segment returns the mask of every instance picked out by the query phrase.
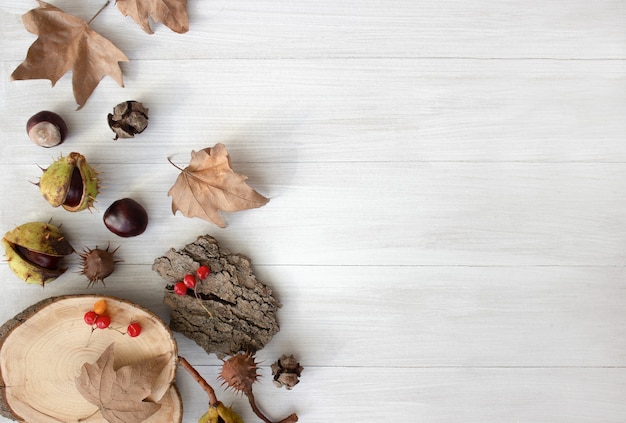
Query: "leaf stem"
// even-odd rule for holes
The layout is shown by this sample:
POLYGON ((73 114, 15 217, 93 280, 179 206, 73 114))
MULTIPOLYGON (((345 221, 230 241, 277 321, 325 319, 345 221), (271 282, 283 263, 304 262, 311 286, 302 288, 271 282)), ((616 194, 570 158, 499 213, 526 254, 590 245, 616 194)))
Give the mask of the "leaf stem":
POLYGON ((182 172, 186 171, 185 170, 177 165, 172 161, 171 157, 169 157, 166 159, 170 162, 169 163, 182 172))
POLYGON ((106 2, 98 11, 87 23, 88 27, 94 19, 110 4, 110 0, 107 0, 106 2))
POLYGON ((181 365, 205 391, 209 397, 209 405, 212 406, 217 407, 219 403, 214 390, 208 383, 190 363, 182 356, 178 356, 179 362, 181 365))

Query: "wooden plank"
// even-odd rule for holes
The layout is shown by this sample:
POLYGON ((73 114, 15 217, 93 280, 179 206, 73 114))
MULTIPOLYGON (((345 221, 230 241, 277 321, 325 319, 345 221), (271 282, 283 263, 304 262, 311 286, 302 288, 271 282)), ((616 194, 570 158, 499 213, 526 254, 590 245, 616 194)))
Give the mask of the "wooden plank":
MULTIPOLYGON (((76 112, 68 74, 52 89, 48 81, 8 81, 35 37, 25 31, 19 16, 37 4, 20 0, 0 0, 0 165, 2 169, 0 219, 3 231, 31 219, 60 222, 76 248, 121 244, 117 273, 89 292, 121 296, 149 308, 167 321, 168 311, 161 301, 162 283, 150 269, 151 261, 170 247, 180 247, 206 232, 252 258, 257 275, 274 289, 284 305, 279 315, 282 330, 259 355, 264 377, 256 392, 261 406, 276 419, 296 410, 302 422, 369 421, 588 423, 624 422, 625 406, 624 270, 626 151, 625 90, 626 5, 616 0, 497 2, 393 0, 275 2, 271 0, 189 2, 192 31, 180 36, 156 23, 154 35, 147 35, 110 5, 92 26, 123 49, 133 61, 123 65, 126 89, 105 77, 83 110, 76 112), (178 173, 165 158, 185 164, 190 151, 218 143, 227 143, 236 170, 248 175, 250 184, 272 200, 265 208, 227 215, 228 228, 222 231, 205 222, 171 215, 167 191, 178 173), (72 151, 84 152, 102 173, 104 188, 96 211, 74 214, 50 208, 30 183, 55 156, 72 151), (143 237, 122 240, 107 232, 100 220, 107 205, 123 196, 135 197, 147 206, 152 222, 143 237), (23 131, 27 117, 44 108, 63 113, 72 135, 59 149, 45 150, 32 146, 23 131), (151 108, 149 130, 137 139, 114 142, 105 117, 119 101, 134 98, 151 108), (272 387, 268 366, 282 353, 294 353, 306 367, 302 383, 290 392, 272 387)), ((0 262, 0 322, 48 296, 87 292, 75 255, 65 276, 43 289, 16 281, 5 262, 0 262)), ((206 409, 206 395, 182 372, 177 379, 185 401, 185 423, 195 422, 206 409)), ((178 334, 180 349, 215 386, 220 361, 178 334)), ((90 2, 55 0, 55 4, 88 19, 99 6, 90 2)), ((242 398, 218 390, 221 399, 241 411, 246 421, 257 421, 242 398)))
MULTIPOLYGON (((583 423, 596 422, 621 423, 625 408, 621 395, 624 389, 624 369, 457 369, 413 369, 306 367, 299 385, 291 391, 277 390, 269 381, 269 368, 262 368, 263 380, 255 386, 255 395, 262 408, 272 417, 281 418, 296 409, 302 421, 313 422, 344 421, 413 421, 455 423, 461 420, 474 423, 495 423, 505 421, 553 423, 583 423)), ((185 422, 193 422, 206 410, 206 401, 200 388, 185 374, 180 373, 178 378, 183 397, 188 400, 185 404, 185 422)), ((250 411, 245 398, 222 392, 217 386, 219 398, 240 412, 246 421, 258 421, 250 411)), ((199 366, 201 374, 214 385, 219 369, 215 367, 199 366)))
MULTIPOLYGON (((265 365, 262 369, 263 380, 255 386, 255 396, 260 407, 273 418, 279 419, 296 410, 301 421, 317 423, 332 421, 416 421, 446 423, 499 423, 505 421, 529 423, 588 423, 592 422, 621 423, 626 410, 623 398, 626 376, 625 369, 573 369, 569 368, 525 369, 498 368, 476 369, 451 368, 443 369, 427 369, 306 367, 300 384, 291 391, 279 390, 271 384, 269 369, 265 365)), ((185 402, 184 423, 194 423, 207 409, 207 399, 200 387, 184 371, 178 374, 178 384, 185 402)), ((216 388, 218 397, 226 404, 233 406, 247 422, 255 422, 259 419, 253 415, 245 397, 222 391, 216 378, 219 370, 215 367, 199 366, 200 373, 216 388)), ((0 417, 0 422, 7 423, 12 421, 0 417)))
POLYGON ((256 264, 297 265, 501 265, 590 265, 623 266, 623 246, 626 235, 626 219, 621 211, 625 193, 621 181, 626 180, 626 169, 622 164, 536 163, 244 163, 233 161, 233 168, 249 177, 249 184, 272 200, 262 208, 227 214, 225 218, 230 227, 224 231, 201 219, 190 219, 171 213, 171 199, 166 194, 180 172, 169 164, 99 164, 95 161, 105 187, 98 198, 97 211, 71 214, 62 209, 53 209, 29 181, 36 181, 41 172, 35 164, 11 166, 3 181, 8 192, 20 193, 20 207, 4 207, 1 217, 7 230, 28 220, 50 220, 64 225, 69 239, 80 246, 121 242, 102 225, 102 213, 115 200, 129 195, 144 204, 150 215, 150 223, 144 236, 124 240, 125 261, 146 264, 170 247, 180 247, 204 232, 216 235, 237 251, 254 256, 256 264))
MULTIPOLYGON (((112 4, 92 23, 92 28, 111 40, 132 59, 264 58, 393 57, 473 57, 487 59, 495 58, 624 59, 626 9, 623 3, 615 0, 581 1, 554 0, 549 2, 534 0, 522 2, 484 2, 420 0, 396 0, 382 3, 376 0, 345 1, 319 0, 302 0, 288 3, 269 0, 240 0, 236 2, 219 0, 210 3, 189 2, 190 31, 183 35, 175 34, 161 24, 154 24, 155 35, 147 35, 129 18, 124 18, 112 4)), ((2 0, 0 18, 2 60, 22 60, 34 36, 25 32, 19 17, 37 4, 21 0, 2 0)), ((54 4, 88 21, 99 7, 98 3, 57 0, 54 4)))
POLYGON ((275 162, 411 161, 534 162, 626 162, 626 146, 624 142, 626 106, 620 94, 626 90, 626 63, 621 61, 449 61, 368 59, 364 60, 258 60, 136 61, 126 68, 126 88, 120 88, 109 78, 104 78, 84 108, 76 113, 69 74, 53 88, 44 80, 8 82, 14 64, 0 64, 0 79, 5 96, 0 97, 0 112, 13 117, 4 121, 0 137, 0 159, 2 163, 32 163, 35 157, 49 158, 55 152, 34 147, 25 134, 25 123, 32 114, 49 108, 65 116, 71 132, 61 151, 77 148, 103 162, 117 162, 121 156, 132 162, 163 163, 167 154, 183 154, 177 158, 184 162, 190 150, 225 142, 234 158, 242 161, 275 162), (134 139, 114 142, 106 117, 116 103, 128 99, 139 99, 151 110, 148 130, 134 139))
MULTIPOLYGON (((625 368, 626 330, 622 322, 626 291, 624 287, 624 269, 595 267, 541 267, 335 266, 260 266, 255 266, 256 275, 274 290, 283 305, 277 316, 282 329, 257 356, 267 366, 283 353, 294 353, 306 366, 343 368, 351 367, 400 369, 442 367, 513 367, 574 367, 625 368)), ((149 308, 167 321, 169 312, 162 302, 164 282, 146 265, 130 265, 124 261, 107 281, 107 287, 98 286, 88 291, 122 297, 149 308)), ((78 267, 72 264, 66 275, 42 289, 24 284, 12 275, 6 265, 0 266, 4 294, 0 298, 0 319, 4 321, 38 300, 50 296, 86 292, 87 280, 77 274, 78 267)), ((177 335, 181 354, 194 363, 216 365, 220 362, 188 339, 177 335)), ((126 260, 127 244, 123 244, 119 256, 126 260)), ((76 319, 82 323, 82 312, 76 319)))

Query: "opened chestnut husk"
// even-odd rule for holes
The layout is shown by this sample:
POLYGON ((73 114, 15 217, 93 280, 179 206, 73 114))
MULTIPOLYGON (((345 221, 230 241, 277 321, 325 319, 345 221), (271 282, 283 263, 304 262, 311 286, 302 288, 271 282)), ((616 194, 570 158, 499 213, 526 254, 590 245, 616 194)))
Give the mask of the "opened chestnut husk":
POLYGON ((55 161, 45 170, 38 184, 40 191, 45 199, 54 207, 62 206, 66 211, 75 212, 90 208, 99 192, 99 182, 96 171, 88 163, 85 157, 79 153, 73 152, 65 157, 61 157, 55 161))
POLYGON ((37 284, 42 286, 54 280, 65 272, 66 268, 61 267, 61 261, 64 256, 74 253, 74 249, 64 236, 59 227, 46 222, 30 222, 19 226, 3 235, 2 243, 10 269, 21 279, 30 284, 37 284))
POLYGON ((111 129, 116 135, 114 140, 121 138, 133 138, 136 134, 140 134, 147 128, 149 119, 148 116, 149 109, 143 106, 141 102, 131 100, 120 103, 115 106, 112 114, 108 114, 108 124, 111 129))

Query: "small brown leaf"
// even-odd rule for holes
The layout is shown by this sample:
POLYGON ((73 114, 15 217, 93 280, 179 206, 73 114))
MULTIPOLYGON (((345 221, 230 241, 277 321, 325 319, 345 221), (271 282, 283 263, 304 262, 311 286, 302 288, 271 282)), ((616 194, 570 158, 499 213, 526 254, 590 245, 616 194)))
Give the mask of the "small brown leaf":
POLYGON ((198 217, 222 227, 226 226, 217 211, 220 210, 231 212, 261 207, 270 200, 258 193, 245 183, 247 176, 233 172, 230 163, 230 158, 224 144, 218 143, 214 147, 191 152, 192 158, 189 165, 184 169, 168 192, 168 196, 172 196, 172 210, 174 214, 179 210, 187 217, 198 217))
POLYGON ((85 399, 98 407, 103 417, 110 423, 140 423, 158 411, 162 405, 148 401, 144 401, 151 393, 153 384, 170 358, 168 354, 163 354, 144 361, 122 367, 117 370, 113 368, 114 354, 114 342, 102 354, 94 364, 85 363, 81 369, 80 375, 76 380, 76 386, 78 390, 85 399))
POLYGON ((123 86, 122 71, 118 62, 129 61, 125 54, 108 40, 91 29, 85 21, 43 1, 39 0, 39 7, 31 10, 22 16, 25 28, 30 32, 39 36, 29 49, 25 61, 14 70, 11 76, 11 80, 49 79, 53 86, 67 71, 72 70, 72 81, 74 96, 81 109, 104 75, 110 75, 119 85, 123 86))
POLYGON ((184 33, 188 31, 189 27, 188 17, 186 8, 187 0, 117 0, 117 7, 124 16, 131 16, 136 23, 148 34, 152 34, 153 32, 149 24, 149 16, 156 22, 162 23, 168 27, 173 31, 179 33, 184 33))

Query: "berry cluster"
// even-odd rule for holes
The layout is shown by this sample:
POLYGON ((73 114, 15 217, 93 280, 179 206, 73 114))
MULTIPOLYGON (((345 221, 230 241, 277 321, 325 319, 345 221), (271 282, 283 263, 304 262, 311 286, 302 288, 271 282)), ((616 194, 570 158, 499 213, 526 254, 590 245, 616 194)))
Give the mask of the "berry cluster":
POLYGON ((206 265, 201 265, 197 270, 195 275, 190 273, 185 275, 182 281, 177 282, 174 286, 174 292, 178 295, 186 295, 189 289, 196 289, 197 279, 204 280, 209 276, 210 272, 210 267, 206 265))
MULTIPOLYGON (((92 326, 92 330, 99 329, 108 329, 111 323, 111 319, 108 314, 104 314, 107 309, 107 305, 106 300, 102 299, 94 303, 93 310, 87 311, 84 315, 84 320, 86 324, 92 326)), ((138 322, 132 321, 128 326, 125 334, 127 334, 131 337, 136 337, 140 335, 142 328, 138 322)))

